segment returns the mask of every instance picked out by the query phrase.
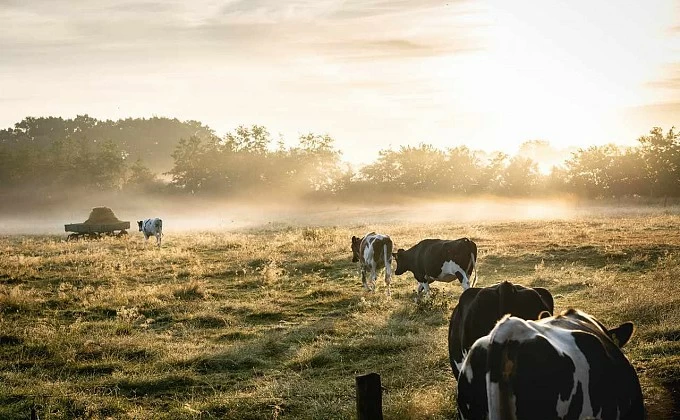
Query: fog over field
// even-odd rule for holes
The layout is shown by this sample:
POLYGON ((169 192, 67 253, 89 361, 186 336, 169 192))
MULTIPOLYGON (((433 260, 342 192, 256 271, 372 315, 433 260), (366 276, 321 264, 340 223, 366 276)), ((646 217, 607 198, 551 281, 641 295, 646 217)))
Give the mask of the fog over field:
POLYGON ((269 201, 265 199, 224 201, 204 200, 194 197, 158 198, 103 195, 99 197, 87 196, 50 206, 26 206, 0 212, 0 234, 65 234, 64 224, 85 222, 92 208, 102 206, 110 207, 119 219, 131 223, 131 232, 136 231, 135 221, 147 218, 159 217, 164 220, 164 233, 198 231, 226 231, 247 228, 257 228, 275 225, 308 226, 334 226, 347 225, 366 226, 368 230, 372 224, 400 223, 415 224, 441 223, 448 221, 459 223, 469 222, 477 224, 490 222, 538 220, 561 220, 579 218, 590 215, 610 215, 614 217, 623 215, 664 213, 677 214, 680 210, 678 205, 649 205, 627 202, 602 203, 581 201, 573 199, 515 199, 483 198, 439 200, 396 197, 391 201, 383 197, 372 200, 361 198, 353 202, 316 202, 308 200, 269 201))

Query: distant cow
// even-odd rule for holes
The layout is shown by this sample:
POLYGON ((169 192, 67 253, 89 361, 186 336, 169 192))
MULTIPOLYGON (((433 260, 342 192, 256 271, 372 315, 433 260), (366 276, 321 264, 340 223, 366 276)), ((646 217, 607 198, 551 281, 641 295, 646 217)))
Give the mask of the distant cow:
POLYGON ((506 314, 529 320, 537 320, 544 312, 547 317, 553 315, 554 305, 553 297, 550 292, 543 288, 528 288, 505 281, 499 284, 483 288, 469 288, 462 293, 450 319, 448 335, 448 345, 450 362, 454 374, 457 379, 461 366, 467 353, 477 339, 488 334, 499 320, 506 314))
POLYGON ((582 419, 586 418, 609 419, 643 419, 645 415, 641 389, 635 370, 620 349, 630 338, 633 332, 633 324, 628 322, 610 331, 591 316, 578 310, 570 309, 557 316, 534 321, 526 321, 516 317, 504 317, 490 333, 476 341, 463 363, 458 381, 458 408, 461 419, 582 419))
POLYGON ((146 219, 142 221, 138 221, 139 231, 143 232, 146 240, 148 240, 150 236, 155 236, 157 240, 157 246, 160 247, 161 245, 161 237, 163 236, 162 229, 162 220, 158 218, 154 218, 152 219, 146 219))
POLYGON ((398 263, 394 274, 400 275, 410 270, 419 283, 417 294, 424 290, 429 294, 429 283, 436 281, 450 282, 456 279, 460 281, 464 289, 468 289, 476 283, 477 274, 476 270, 477 248, 476 244, 467 238, 463 238, 455 240, 426 239, 407 250, 400 249, 393 255, 398 263), (471 284, 469 278, 474 268, 475 278, 471 284))
POLYGON ((393 244, 391 238, 385 235, 373 232, 366 234, 362 239, 352 235, 352 242, 353 262, 360 262, 363 288, 373 291, 375 288, 378 270, 385 267, 385 281, 387 288, 387 295, 391 296, 390 287, 392 271, 391 268, 393 244), (367 284, 366 275, 370 270, 370 284, 367 284))

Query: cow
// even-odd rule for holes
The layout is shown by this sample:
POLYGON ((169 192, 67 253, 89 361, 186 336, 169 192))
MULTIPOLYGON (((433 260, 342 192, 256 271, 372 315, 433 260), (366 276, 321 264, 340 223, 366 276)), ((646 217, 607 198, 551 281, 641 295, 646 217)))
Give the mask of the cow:
POLYGON ((391 296, 390 287, 392 272, 391 266, 393 245, 391 238, 387 235, 373 232, 366 234, 362 239, 352 235, 352 244, 353 262, 360 262, 362 282, 364 289, 374 291, 376 283, 378 270, 384 267, 385 271, 385 281, 387 288, 386 292, 387 296, 391 296), (370 283, 367 283, 366 275, 370 270, 370 283))
POLYGON ((575 309, 569 309, 559 315, 532 321, 506 315, 490 333, 475 342, 462 365, 458 381, 458 411, 461 419, 582 419, 587 418, 632 420, 645 418, 645 412, 640 384, 636 372, 620 349, 632 337, 634 326, 629 321, 614 329, 608 329, 591 315, 575 309))
POLYGON ((397 263, 395 274, 400 275, 410 270, 419 284, 417 290, 418 295, 423 290, 429 295, 429 283, 436 281, 450 282, 456 279, 460 281, 464 290, 475 285, 477 277, 476 263, 477 253, 477 245, 467 237, 454 240, 425 239, 407 250, 399 249, 393 255, 397 263), (471 284, 469 278, 474 268, 475 277, 471 284))
POLYGON ((153 218, 151 219, 146 219, 142 221, 137 221, 140 232, 144 232, 143 233, 147 242, 150 236, 155 236, 157 241, 157 246, 160 247, 161 245, 161 239, 163 235, 162 230, 162 220, 158 218, 153 218))
POLYGON ((552 295, 546 288, 528 288, 505 281, 496 285, 483 288, 469 288, 462 293, 450 319, 448 334, 448 343, 449 357, 454 376, 458 378, 461 366, 467 353, 477 339, 488 334, 499 320, 506 314, 529 320, 535 320, 542 316, 549 316, 553 314, 554 302, 552 295))

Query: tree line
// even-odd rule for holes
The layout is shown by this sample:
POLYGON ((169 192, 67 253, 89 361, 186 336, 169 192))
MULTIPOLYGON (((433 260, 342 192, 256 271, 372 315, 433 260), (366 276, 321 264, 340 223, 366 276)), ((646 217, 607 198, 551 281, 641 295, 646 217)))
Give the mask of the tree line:
POLYGON ((200 122, 163 118, 111 120, 100 120, 84 115, 73 119, 28 117, 8 129, 0 130, 0 190, 29 189, 33 191, 70 188, 121 191, 147 191, 225 197, 258 193, 285 196, 290 194, 347 197, 357 194, 386 193, 465 196, 484 194, 520 197, 567 193, 589 198, 612 198, 632 196, 659 197, 676 197, 680 195, 680 134, 672 128, 665 132, 659 126, 640 137, 634 147, 623 147, 612 144, 579 149, 546 172, 539 171, 538 161, 520 154, 513 156, 499 152, 489 154, 463 146, 441 149, 425 143, 380 151, 376 160, 356 170, 342 160, 333 138, 326 134, 311 133, 300 135, 295 146, 286 146, 282 140, 275 141, 266 128, 258 125, 238 127, 222 136, 200 122))

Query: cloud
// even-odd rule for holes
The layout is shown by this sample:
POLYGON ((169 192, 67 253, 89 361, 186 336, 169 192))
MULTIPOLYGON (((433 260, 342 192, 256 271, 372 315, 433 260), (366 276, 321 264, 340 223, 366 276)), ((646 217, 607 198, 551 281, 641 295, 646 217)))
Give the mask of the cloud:
POLYGON ((666 67, 664 76, 659 80, 654 81, 648 83, 648 86, 668 91, 676 92, 680 91, 680 63, 675 63, 666 67))
POLYGON ((122 61, 148 54, 149 58, 168 56, 178 58, 188 56, 219 57, 226 55, 252 59, 262 55, 274 58, 302 54, 318 54, 339 59, 369 59, 376 60, 398 56, 417 57, 451 54, 476 48, 473 41, 462 35, 465 30, 450 24, 458 12, 440 1, 395 0, 342 1, 338 0, 234 0, 226 3, 209 0, 200 1, 189 7, 182 1, 137 1, 110 0, 96 2, 56 0, 40 0, 17 2, 4 0, 0 5, 0 23, 7 29, 0 34, 0 44, 5 56, 5 65, 44 62, 54 65, 65 58, 122 61), (451 19, 442 21, 441 16, 447 14, 451 19), (432 14, 432 8, 442 9, 432 14))

